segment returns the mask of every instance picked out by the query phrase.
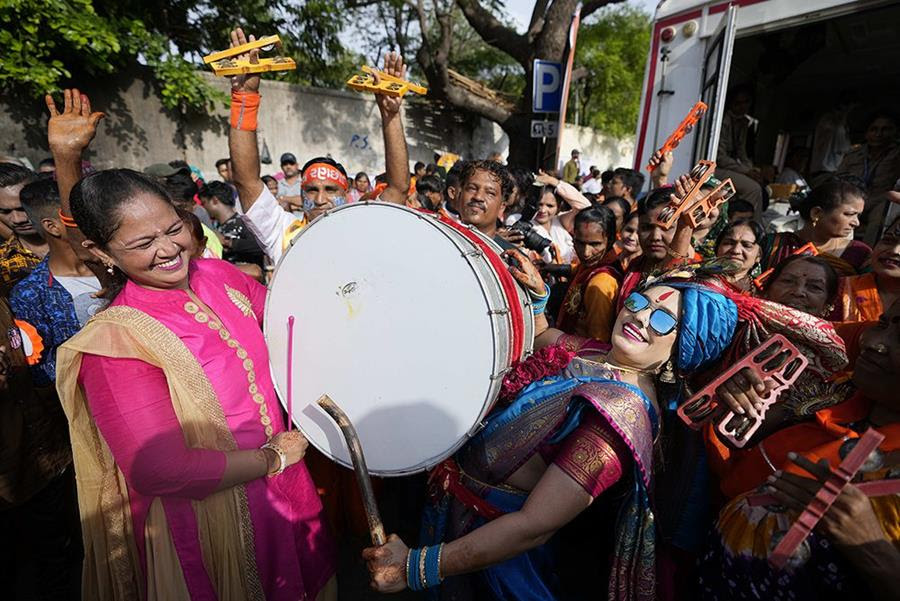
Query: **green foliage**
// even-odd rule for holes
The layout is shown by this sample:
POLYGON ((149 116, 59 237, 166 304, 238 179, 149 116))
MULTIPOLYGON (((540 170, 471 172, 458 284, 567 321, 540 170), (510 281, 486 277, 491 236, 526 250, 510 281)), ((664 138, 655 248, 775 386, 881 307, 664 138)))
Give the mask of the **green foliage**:
POLYGON ((622 4, 604 8, 588 19, 579 31, 575 64, 576 71, 579 67, 587 68, 588 75, 573 83, 570 91, 568 120, 579 124, 592 127, 617 137, 633 135, 637 120, 644 69, 650 38, 650 15, 633 6, 622 4))
POLYGON ((0 87, 6 89, 12 85, 24 85, 37 95, 58 87, 58 82, 72 75, 64 56, 75 54, 84 57, 84 69, 93 74, 112 71, 109 60, 121 52, 117 27, 96 14, 89 0, 74 0, 69 2, 57 0, 7 0, 0 4, 0 87))
POLYGON ((237 24, 258 35, 280 34, 284 43, 284 51, 298 62, 298 71, 265 76, 317 86, 342 86, 358 62, 338 40, 342 16, 337 3, 324 0, 307 0, 299 4, 281 0, 1 0, 0 5, 0 91, 35 98, 64 87, 132 68, 139 64, 150 68, 163 105, 172 110, 207 112, 217 102, 224 102, 227 97, 200 76, 203 55, 229 47, 229 31, 237 24))
POLYGON ((346 49, 338 37, 342 30, 346 13, 341 3, 327 0, 307 0, 297 4, 288 3, 284 10, 289 18, 284 24, 282 35, 287 53, 293 56, 298 65, 298 70, 286 73, 286 79, 292 82, 321 87, 341 88, 363 62, 359 56, 346 49))

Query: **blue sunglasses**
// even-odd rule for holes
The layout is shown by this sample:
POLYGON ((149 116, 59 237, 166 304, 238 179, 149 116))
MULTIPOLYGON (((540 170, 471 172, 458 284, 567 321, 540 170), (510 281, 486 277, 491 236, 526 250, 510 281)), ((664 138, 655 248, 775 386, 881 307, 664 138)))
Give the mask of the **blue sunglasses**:
MULTIPOLYGON (((662 308, 656 308, 650 313, 649 326, 656 334, 663 336, 667 335, 673 331, 678 323, 677 318, 668 311, 662 308)), ((644 294, 637 292, 633 292, 624 300, 624 307, 633 313, 638 313, 646 309, 650 306, 651 302, 644 294)))

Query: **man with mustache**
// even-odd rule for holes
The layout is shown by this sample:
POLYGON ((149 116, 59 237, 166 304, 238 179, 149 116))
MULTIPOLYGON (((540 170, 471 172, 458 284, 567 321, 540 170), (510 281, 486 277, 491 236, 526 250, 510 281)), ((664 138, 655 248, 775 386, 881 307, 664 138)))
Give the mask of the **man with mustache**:
POLYGON ((501 164, 490 160, 467 162, 460 176, 461 187, 456 200, 461 222, 475 227, 479 232, 491 238, 504 249, 517 248, 512 244, 498 235, 501 214, 506 200, 512 192, 515 184, 507 168, 501 164))

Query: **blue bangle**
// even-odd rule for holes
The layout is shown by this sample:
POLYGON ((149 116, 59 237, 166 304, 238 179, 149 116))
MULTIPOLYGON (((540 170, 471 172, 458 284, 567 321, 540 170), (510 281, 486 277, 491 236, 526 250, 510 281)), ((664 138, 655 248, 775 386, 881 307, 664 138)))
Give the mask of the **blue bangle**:
POLYGON ((421 549, 414 549, 410 548, 407 563, 407 585, 410 590, 417 591, 421 591, 423 588, 419 576, 419 560, 421 553, 421 549))
POLYGON ((546 302, 550 295, 550 287, 545 284, 545 294, 540 296, 537 295, 533 292, 529 290, 529 295, 531 296, 532 300, 537 302, 544 301, 546 302))
POLYGON ((533 303, 532 308, 533 315, 537 316, 545 312, 546 306, 549 298, 545 298, 541 300, 533 303))
POLYGON ((440 560, 443 544, 439 544, 427 548, 425 568, 425 576, 424 588, 430 588, 439 585, 441 581, 440 574, 440 560))

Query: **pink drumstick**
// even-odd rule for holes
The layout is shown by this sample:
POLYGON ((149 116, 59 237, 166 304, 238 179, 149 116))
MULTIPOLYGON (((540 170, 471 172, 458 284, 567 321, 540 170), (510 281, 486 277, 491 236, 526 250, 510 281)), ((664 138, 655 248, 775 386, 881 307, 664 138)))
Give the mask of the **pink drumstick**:
POLYGON ((287 404, 288 422, 287 427, 288 431, 292 430, 293 422, 292 417, 293 377, 292 379, 293 367, 293 337, 295 317, 291 314, 288 318, 288 334, 287 357, 287 404))

